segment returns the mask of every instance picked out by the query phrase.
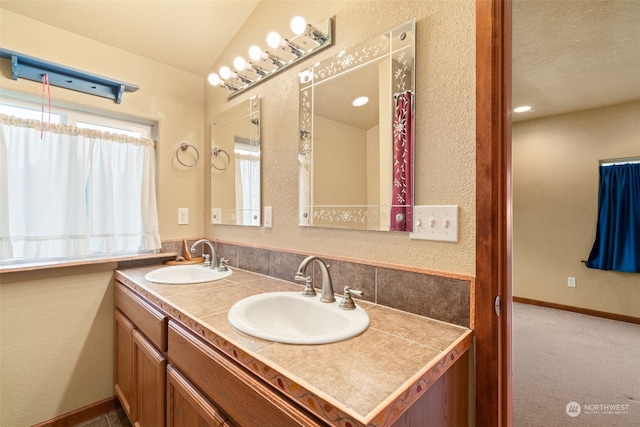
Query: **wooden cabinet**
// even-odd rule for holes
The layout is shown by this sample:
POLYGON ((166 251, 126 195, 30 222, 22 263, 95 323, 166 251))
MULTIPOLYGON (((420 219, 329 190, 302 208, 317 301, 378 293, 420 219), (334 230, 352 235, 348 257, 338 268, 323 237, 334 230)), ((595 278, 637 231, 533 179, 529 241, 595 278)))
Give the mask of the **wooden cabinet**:
POLYGON ((203 395, 173 366, 169 365, 167 369, 167 427, 182 427, 186 426, 197 427, 231 427, 231 426, 217 408, 211 404, 207 398, 203 395))
POLYGON ((128 418, 132 420, 133 369, 133 334, 134 326, 132 322, 118 310, 115 311, 114 338, 114 384, 115 392, 128 418))
POLYGON ((120 283, 116 283, 115 298, 116 305, 114 333, 114 384, 115 392, 132 424, 137 427, 165 427, 166 391, 166 333, 167 317, 120 283))
POLYGON ((166 358, 137 330, 133 330, 133 376, 134 380, 133 389, 133 415, 132 420, 135 427, 161 427, 165 425, 165 410, 166 358))

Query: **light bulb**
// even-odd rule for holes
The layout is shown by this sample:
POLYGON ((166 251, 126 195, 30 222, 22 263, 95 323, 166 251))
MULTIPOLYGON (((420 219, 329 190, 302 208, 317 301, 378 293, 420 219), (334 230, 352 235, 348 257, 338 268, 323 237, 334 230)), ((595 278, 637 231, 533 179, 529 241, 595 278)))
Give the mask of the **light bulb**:
POLYGON ((241 71, 246 69, 247 64, 244 58, 239 56, 235 58, 233 62, 234 67, 237 71, 241 71))
POLYGON ((219 86, 221 80, 219 75, 215 73, 210 73, 208 76, 208 82, 213 86, 219 86))
POLYGON ((272 48, 277 48, 281 46, 281 36, 276 32, 270 32, 267 37, 267 44, 272 48))
POLYGON ((295 16, 297 17, 292 18, 290 26, 292 31, 294 32, 294 34, 298 35, 302 34, 305 30, 307 25, 305 19, 299 16, 295 16))
POLYGON ((231 76, 231 71, 229 67, 225 66, 222 66, 219 71, 220 77, 224 80, 226 80, 230 78, 231 76))
POLYGON ((263 58, 263 54, 262 49, 258 46, 253 45, 249 50, 249 57, 254 61, 258 61, 263 58))

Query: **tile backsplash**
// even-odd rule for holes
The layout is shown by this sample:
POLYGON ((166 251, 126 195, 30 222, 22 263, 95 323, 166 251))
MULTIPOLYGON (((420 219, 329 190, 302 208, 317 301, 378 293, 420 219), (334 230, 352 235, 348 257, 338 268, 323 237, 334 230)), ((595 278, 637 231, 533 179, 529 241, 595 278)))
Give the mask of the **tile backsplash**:
MULTIPOLYGON (((450 276, 409 270, 394 267, 334 259, 327 257, 320 257, 330 268, 330 273, 335 293, 342 294, 344 286, 364 292, 364 300, 466 327, 470 327, 473 279, 454 275, 450 276)), ((271 249, 257 248, 229 243, 215 242, 217 255, 228 260, 231 267, 235 267, 293 282, 299 264, 309 255, 304 255, 271 249)), ((315 262, 310 264, 307 273, 313 275, 315 288, 321 287, 321 273, 315 262)))

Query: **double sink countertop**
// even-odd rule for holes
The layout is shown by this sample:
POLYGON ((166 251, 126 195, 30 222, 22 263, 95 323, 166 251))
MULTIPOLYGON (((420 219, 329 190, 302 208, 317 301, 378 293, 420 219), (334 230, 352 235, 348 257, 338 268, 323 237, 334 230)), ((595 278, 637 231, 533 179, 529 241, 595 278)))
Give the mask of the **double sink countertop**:
POLYGON ((301 291, 303 287, 294 283, 234 268, 231 276, 214 282, 194 284, 156 284, 144 279, 145 274, 162 266, 155 265, 116 271, 116 279, 142 295, 174 319, 180 321, 203 339, 305 407, 325 419, 353 421, 357 424, 381 426, 387 424, 413 403, 454 363, 471 347, 472 333, 469 329, 353 298, 355 303, 365 309, 371 320, 369 328, 359 336, 335 343, 318 345, 296 345, 271 342, 245 335, 232 327, 227 318, 228 312, 234 303, 249 296, 264 292, 301 291))

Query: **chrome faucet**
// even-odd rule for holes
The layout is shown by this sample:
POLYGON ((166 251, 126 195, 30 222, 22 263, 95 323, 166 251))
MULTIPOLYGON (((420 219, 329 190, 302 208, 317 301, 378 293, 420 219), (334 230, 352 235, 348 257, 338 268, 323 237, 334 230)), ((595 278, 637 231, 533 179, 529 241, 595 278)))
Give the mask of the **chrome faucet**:
POLYGON ((196 253, 196 248, 198 244, 203 243, 208 245, 211 253, 211 260, 209 260, 209 256, 203 252, 203 256, 205 260, 202 267, 209 267, 213 269, 217 268, 217 260, 215 250, 212 242, 206 239, 201 239, 192 244, 189 252, 196 253))
POLYGON ((309 256, 302 261, 295 275, 295 280, 297 281, 310 282, 306 276, 306 268, 314 260, 319 263, 322 273, 322 288, 320 302, 328 303, 335 302, 333 287, 329 272, 329 268, 321 259, 316 256, 309 256))

